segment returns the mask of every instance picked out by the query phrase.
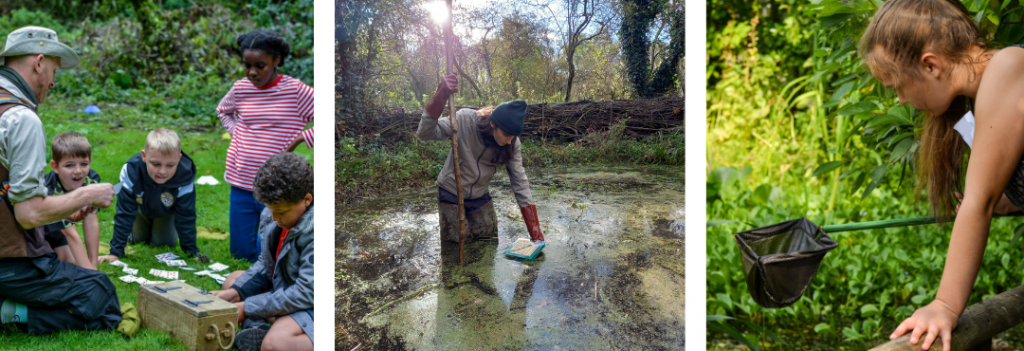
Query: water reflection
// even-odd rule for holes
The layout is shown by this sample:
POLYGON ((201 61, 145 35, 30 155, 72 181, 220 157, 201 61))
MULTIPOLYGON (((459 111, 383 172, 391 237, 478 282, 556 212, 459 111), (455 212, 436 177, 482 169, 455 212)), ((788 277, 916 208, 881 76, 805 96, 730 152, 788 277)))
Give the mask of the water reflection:
POLYGON ((499 239, 466 243, 466 265, 458 266, 456 246, 439 241, 435 188, 427 188, 392 194, 338 210, 337 300, 338 348, 347 350, 361 344, 360 349, 475 350, 504 349, 682 349, 684 328, 683 186, 681 173, 661 168, 645 169, 595 169, 571 172, 549 169, 529 174, 547 244, 541 257, 529 263, 507 258, 501 253, 517 239, 529 237, 506 179, 496 178, 491 189, 499 219, 499 239))

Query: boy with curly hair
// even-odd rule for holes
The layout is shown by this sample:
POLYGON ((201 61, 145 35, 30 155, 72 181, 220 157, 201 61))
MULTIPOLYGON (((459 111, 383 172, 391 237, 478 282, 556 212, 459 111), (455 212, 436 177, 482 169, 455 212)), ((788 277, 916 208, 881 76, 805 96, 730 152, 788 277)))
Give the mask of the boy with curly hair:
POLYGON ((261 253, 257 262, 247 270, 234 272, 227 277, 222 289, 211 293, 237 305, 240 324, 252 326, 239 332, 236 337, 236 347, 241 350, 271 350, 276 349, 309 350, 313 348, 314 240, 313 227, 313 168, 300 156, 286 152, 271 157, 258 171, 253 184, 254 196, 266 206, 260 217, 261 253), (268 328, 264 320, 273 324, 268 328))

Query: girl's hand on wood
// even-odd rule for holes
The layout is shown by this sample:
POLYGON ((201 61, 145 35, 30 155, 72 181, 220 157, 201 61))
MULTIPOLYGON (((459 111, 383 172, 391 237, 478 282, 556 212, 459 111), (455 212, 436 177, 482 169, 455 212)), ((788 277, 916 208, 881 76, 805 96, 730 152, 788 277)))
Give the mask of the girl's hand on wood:
POLYGON ((899 337, 911 330, 910 343, 916 345, 923 334, 924 336, 924 342, 920 345, 922 349, 929 350, 936 338, 941 338, 942 348, 943 351, 949 351, 950 347, 951 331, 956 327, 959 316, 949 305, 937 299, 930 304, 919 309, 909 318, 903 321, 890 336, 891 340, 899 337))

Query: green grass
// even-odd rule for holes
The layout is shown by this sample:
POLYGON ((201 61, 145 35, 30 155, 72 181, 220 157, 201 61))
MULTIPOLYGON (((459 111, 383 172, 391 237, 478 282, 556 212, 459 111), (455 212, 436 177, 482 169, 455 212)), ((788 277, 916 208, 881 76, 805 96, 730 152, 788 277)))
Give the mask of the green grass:
MULTIPOLYGON (((100 106, 103 110, 102 114, 90 115, 79 112, 85 104, 58 101, 41 106, 40 113, 48 139, 61 132, 74 131, 87 136, 92 146, 93 168, 104 182, 116 183, 123 163, 142 149, 145 138, 149 131, 158 127, 173 128, 182 138, 183 150, 193 158, 200 175, 212 175, 222 183, 216 186, 196 185, 197 226, 229 230, 229 202, 230 186, 223 180, 226 152, 230 141, 222 137, 224 130, 220 126, 203 125, 181 119, 165 118, 153 113, 146 113, 135 107, 125 106, 100 106)), ((168 333, 142 329, 135 337, 129 338, 112 331, 69 331, 40 336, 34 336, 11 330, 0 331, 0 350, 58 350, 81 349, 144 350, 185 350, 168 333)), ((151 268, 179 271, 180 278, 201 289, 215 290, 221 287, 212 278, 197 276, 192 272, 168 267, 156 261, 155 255, 169 251, 184 257, 180 247, 153 247, 146 245, 132 245, 135 253, 120 260, 139 270, 138 276, 153 280, 163 280, 147 274, 151 268)), ((247 261, 234 259, 229 253, 229 240, 209 240, 200 238, 197 243, 200 251, 208 255, 212 261, 227 264, 230 268, 221 273, 247 269, 250 265, 247 261)), ((120 267, 104 263, 98 267, 114 282, 121 303, 137 304, 139 285, 124 283, 117 278, 124 275, 120 267)), ((98 213, 100 225, 100 242, 108 242, 111 238, 116 204, 98 213)), ((312 150, 299 146, 296 151, 312 163, 312 150)), ((187 260, 190 267, 202 270, 206 265, 193 260, 187 260)))
MULTIPOLYGON (((432 184, 436 179, 451 148, 450 141, 422 141, 413 136, 407 141, 386 141, 360 142, 346 137, 337 143, 335 167, 337 189, 336 200, 345 203, 384 192, 432 184)), ((684 139, 682 130, 643 137, 624 137, 620 126, 609 131, 595 132, 573 143, 540 140, 535 138, 523 139, 522 154, 524 167, 541 167, 549 165, 620 164, 682 166, 684 161, 684 139)))

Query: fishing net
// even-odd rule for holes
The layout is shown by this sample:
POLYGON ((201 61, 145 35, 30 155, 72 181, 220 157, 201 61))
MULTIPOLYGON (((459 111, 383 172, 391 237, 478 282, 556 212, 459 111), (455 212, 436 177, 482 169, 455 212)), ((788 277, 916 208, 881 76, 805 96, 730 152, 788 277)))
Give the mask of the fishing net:
POLYGON ((795 303, 806 290, 815 274, 821 261, 828 251, 837 247, 837 243, 819 227, 805 218, 801 218, 769 226, 741 232, 734 235, 742 253, 743 266, 749 292, 757 304, 766 308, 782 308, 795 303))

